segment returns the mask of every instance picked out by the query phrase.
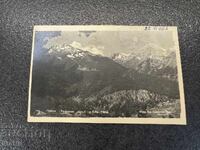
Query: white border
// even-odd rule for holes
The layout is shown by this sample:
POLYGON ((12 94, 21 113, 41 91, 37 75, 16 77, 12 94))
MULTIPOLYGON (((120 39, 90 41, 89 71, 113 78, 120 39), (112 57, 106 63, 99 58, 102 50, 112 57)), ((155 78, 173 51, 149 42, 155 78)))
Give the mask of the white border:
MULTIPOLYGON (((58 26, 50 25, 51 26, 45 25, 40 25, 38 26, 34 26, 33 33, 32 49, 31 60, 30 72, 29 87, 28 109, 28 117, 27 121, 30 122, 38 122, 71 123, 94 123, 115 124, 161 124, 182 125, 186 125, 186 116, 185 103, 184 94, 183 81, 182 74, 181 61, 179 47, 178 38, 177 27, 173 26, 167 27, 167 30, 163 30, 163 32, 172 31, 173 33, 173 39, 175 43, 176 53, 177 66, 178 74, 178 79, 179 87, 181 110, 180 118, 130 118, 128 117, 124 118, 118 117, 120 118, 100 117, 89 117, 85 118, 81 117, 34 117, 30 115, 31 103, 31 96, 32 76, 33 56, 34 50, 35 32, 38 31, 81 31, 79 30, 90 31, 92 30, 97 31, 144 31, 145 26, 127 26, 105 25, 72 25, 68 25, 70 26, 62 25, 58 26)), ((155 27, 151 26, 147 26, 151 29, 146 31, 152 31, 156 32, 155 27)), ((158 25, 156 29, 160 28, 159 27, 158 25)))

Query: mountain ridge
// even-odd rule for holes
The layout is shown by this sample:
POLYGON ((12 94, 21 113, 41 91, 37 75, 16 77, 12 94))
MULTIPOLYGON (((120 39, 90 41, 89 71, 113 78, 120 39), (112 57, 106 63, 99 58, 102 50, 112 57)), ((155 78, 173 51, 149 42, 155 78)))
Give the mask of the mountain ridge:
MULTIPOLYGON (((155 76, 146 72, 140 72, 134 68, 129 67, 113 60, 112 58, 94 54, 65 44, 62 48, 57 46, 49 48, 44 55, 44 59, 39 61, 34 61, 33 68, 32 96, 34 99, 34 108, 40 108, 41 106, 45 108, 50 108, 58 110, 64 105, 76 111, 77 110, 87 109, 92 110, 97 108, 104 110, 103 106, 104 102, 115 111, 122 114, 126 107, 128 110, 130 105, 136 108, 138 103, 146 103, 147 99, 149 102, 149 97, 145 96, 148 92, 149 96, 153 94, 161 98, 165 98, 166 97, 173 100, 179 98, 178 92, 178 85, 176 81, 172 81, 167 78, 163 78, 163 76, 155 76), (116 106, 111 104, 117 101, 116 106), (136 91, 140 91, 137 96, 136 91), (44 106, 46 102, 48 105, 44 106)), ((152 103, 157 102, 157 99, 152 99, 152 103)), ((133 112, 126 112, 128 117, 133 112)), ((123 54, 126 58, 127 54, 123 54)), ((138 107, 139 110, 142 107, 138 107)))

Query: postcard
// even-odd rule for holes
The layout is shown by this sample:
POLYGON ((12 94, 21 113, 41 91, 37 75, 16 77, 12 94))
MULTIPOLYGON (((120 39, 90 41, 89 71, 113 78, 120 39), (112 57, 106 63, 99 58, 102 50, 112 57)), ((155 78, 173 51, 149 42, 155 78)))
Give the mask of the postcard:
POLYGON ((28 122, 35 122, 88 123, 133 124, 169 124, 186 125, 186 117, 184 93, 180 54, 177 31, 177 27, 171 26, 127 26, 105 25, 84 25, 48 26, 42 25, 40 26, 34 26, 33 35, 32 52, 30 72, 29 97, 28 104, 28 122))

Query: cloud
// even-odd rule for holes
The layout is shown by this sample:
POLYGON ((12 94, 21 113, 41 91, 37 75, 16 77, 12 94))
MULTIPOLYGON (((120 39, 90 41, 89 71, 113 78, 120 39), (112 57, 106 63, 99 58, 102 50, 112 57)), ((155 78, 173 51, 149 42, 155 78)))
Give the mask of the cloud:
POLYGON ((75 41, 70 44, 70 45, 76 48, 82 49, 82 50, 91 52, 92 53, 98 55, 104 55, 102 51, 103 50, 99 50, 104 48, 102 47, 97 47, 94 45, 89 45, 84 47, 83 45, 82 47, 82 44, 78 42, 75 41))
POLYGON ((62 31, 60 35, 55 37, 51 37, 46 39, 47 41, 45 45, 42 47, 49 48, 52 46, 65 44, 70 45, 70 44, 77 47, 78 48, 89 51, 95 54, 100 54, 106 56, 111 56, 115 53, 130 53, 134 51, 139 51, 143 47, 149 43, 151 43, 168 50, 170 48, 174 46, 174 43, 172 38, 172 34, 169 32, 157 32, 135 31, 119 31, 121 32, 113 31, 92 31, 86 34, 85 31, 62 31))

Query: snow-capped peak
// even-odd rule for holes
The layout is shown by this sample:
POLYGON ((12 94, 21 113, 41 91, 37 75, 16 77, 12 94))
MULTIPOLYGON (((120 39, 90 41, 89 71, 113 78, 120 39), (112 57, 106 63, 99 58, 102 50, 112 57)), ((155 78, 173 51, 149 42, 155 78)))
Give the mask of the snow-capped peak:
POLYGON ((123 53, 116 53, 112 55, 111 58, 115 61, 119 63, 123 63, 126 62, 129 57, 129 54, 123 53))
POLYGON ((59 45, 55 45, 50 48, 49 49, 48 53, 51 54, 57 53, 55 54, 59 55, 63 55, 72 59, 79 57, 77 58, 83 57, 87 55, 96 56, 94 55, 104 56, 102 52, 96 47, 91 45, 84 47, 78 42, 75 41, 70 44, 64 44, 66 43, 59 45))
POLYGON ((137 51, 135 52, 138 54, 146 55, 152 57, 166 57, 168 54, 167 50, 155 44, 151 43, 150 43, 146 45, 137 51))
POLYGON ((51 54, 55 54, 65 56, 72 59, 77 58, 83 57, 87 55, 89 52, 87 52, 77 48, 74 48, 73 46, 65 44, 61 45, 52 46, 49 50, 48 53, 51 54))

